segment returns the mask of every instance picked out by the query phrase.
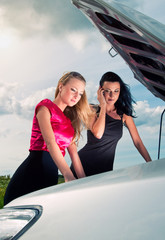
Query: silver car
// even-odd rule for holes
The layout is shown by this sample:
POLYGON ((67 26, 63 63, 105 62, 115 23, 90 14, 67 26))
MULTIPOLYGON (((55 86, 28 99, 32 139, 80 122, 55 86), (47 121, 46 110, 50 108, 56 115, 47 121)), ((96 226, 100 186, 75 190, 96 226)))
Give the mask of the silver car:
MULTIPOLYGON (((25 240, 40 240, 44 239, 53 240, 72 240, 76 239, 81 240, 145 240, 164 240, 165 236, 165 159, 159 159, 148 163, 141 164, 131 167, 117 170, 58 185, 28 194, 14 200, 5 206, 0 212, 0 240, 16 239, 25 240)), ((86 15, 110 43, 112 47, 110 51, 111 56, 114 49, 115 54, 120 54, 133 71, 135 78, 148 88, 155 96, 165 100, 165 26, 150 18, 121 4, 112 1, 90 0, 74 0, 71 2, 86 15)))

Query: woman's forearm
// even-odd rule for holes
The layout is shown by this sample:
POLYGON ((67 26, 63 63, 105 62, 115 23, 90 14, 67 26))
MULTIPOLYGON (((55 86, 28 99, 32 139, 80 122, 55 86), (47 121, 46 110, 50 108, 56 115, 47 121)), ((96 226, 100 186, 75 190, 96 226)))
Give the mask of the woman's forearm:
POLYGON ((139 152, 145 160, 147 162, 152 161, 152 160, 147 150, 142 142, 138 144, 135 144, 136 147, 139 152))
POLYGON ((82 178, 86 176, 81 162, 79 156, 77 152, 77 148, 75 144, 74 143, 68 147, 68 151, 72 161, 74 169, 75 169, 76 174, 78 178, 82 178))
POLYGON ((66 181, 70 181, 75 179, 72 172, 69 167, 64 158, 59 148, 59 147, 55 141, 55 140, 52 139, 51 141, 46 143, 47 145, 47 147, 52 158, 58 168, 63 176, 64 176, 65 180, 66 181))
POLYGON ((105 128, 105 123, 106 111, 106 107, 101 107, 100 112, 98 117, 91 128, 91 130, 95 137, 99 139, 103 136, 105 128))

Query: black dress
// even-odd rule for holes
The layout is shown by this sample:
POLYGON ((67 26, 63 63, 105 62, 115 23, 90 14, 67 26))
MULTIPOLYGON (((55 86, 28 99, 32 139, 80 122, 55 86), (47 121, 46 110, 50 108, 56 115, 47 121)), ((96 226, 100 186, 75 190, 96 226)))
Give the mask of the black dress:
MULTIPOLYGON (((110 116, 106 114, 106 119, 105 130, 103 135, 101 139, 96 138, 90 130, 87 131, 87 143, 78 153, 84 169, 86 176, 90 176, 96 174, 102 173, 104 172, 113 170, 113 166, 115 154, 116 146, 123 133, 123 126, 122 117, 121 115, 121 119, 115 119, 110 116)), ((73 165, 71 165, 71 169, 74 175, 76 176, 76 174, 74 170, 73 165)))

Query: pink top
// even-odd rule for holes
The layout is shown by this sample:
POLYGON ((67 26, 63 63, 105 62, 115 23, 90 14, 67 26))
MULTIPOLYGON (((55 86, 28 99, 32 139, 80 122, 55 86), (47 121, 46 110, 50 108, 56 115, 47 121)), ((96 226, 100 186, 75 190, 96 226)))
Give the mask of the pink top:
POLYGON ((40 106, 44 106, 48 108, 51 114, 51 116, 50 120, 55 137, 55 139, 64 157, 65 155, 65 148, 67 148, 70 144, 73 138, 74 134, 74 130, 71 123, 70 119, 66 117, 59 107, 50 100, 48 99, 44 99, 36 106, 33 121, 32 131, 29 151, 48 151, 46 144, 42 136, 36 115, 37 110, 40 106))

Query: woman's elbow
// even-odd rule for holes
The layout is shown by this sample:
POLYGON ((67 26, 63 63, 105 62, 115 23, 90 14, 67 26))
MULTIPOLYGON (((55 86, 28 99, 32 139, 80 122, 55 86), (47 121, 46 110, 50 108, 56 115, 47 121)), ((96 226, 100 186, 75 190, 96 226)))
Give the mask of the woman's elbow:
POLYGON ((101 130, 103 129, 93 128, 91 129, 90 130, 94 136, 98 139, 101 139, 103 135, 104 131, 101 130))
POLYGON ((55 144, 55 139, 53 138, 49 138, 45 140, 46 145, 48 149, 52 148, 55 144))
POLYGON ((103 135, 104 134, 98 133, 93 133, 93 134, 97 139, 101 139, 103 135))
POLYGON ((142 141, 136 141, 135 140, 134 145, 137 149, 138 150, 142 149, 144 145, 143 145, 142 141))

